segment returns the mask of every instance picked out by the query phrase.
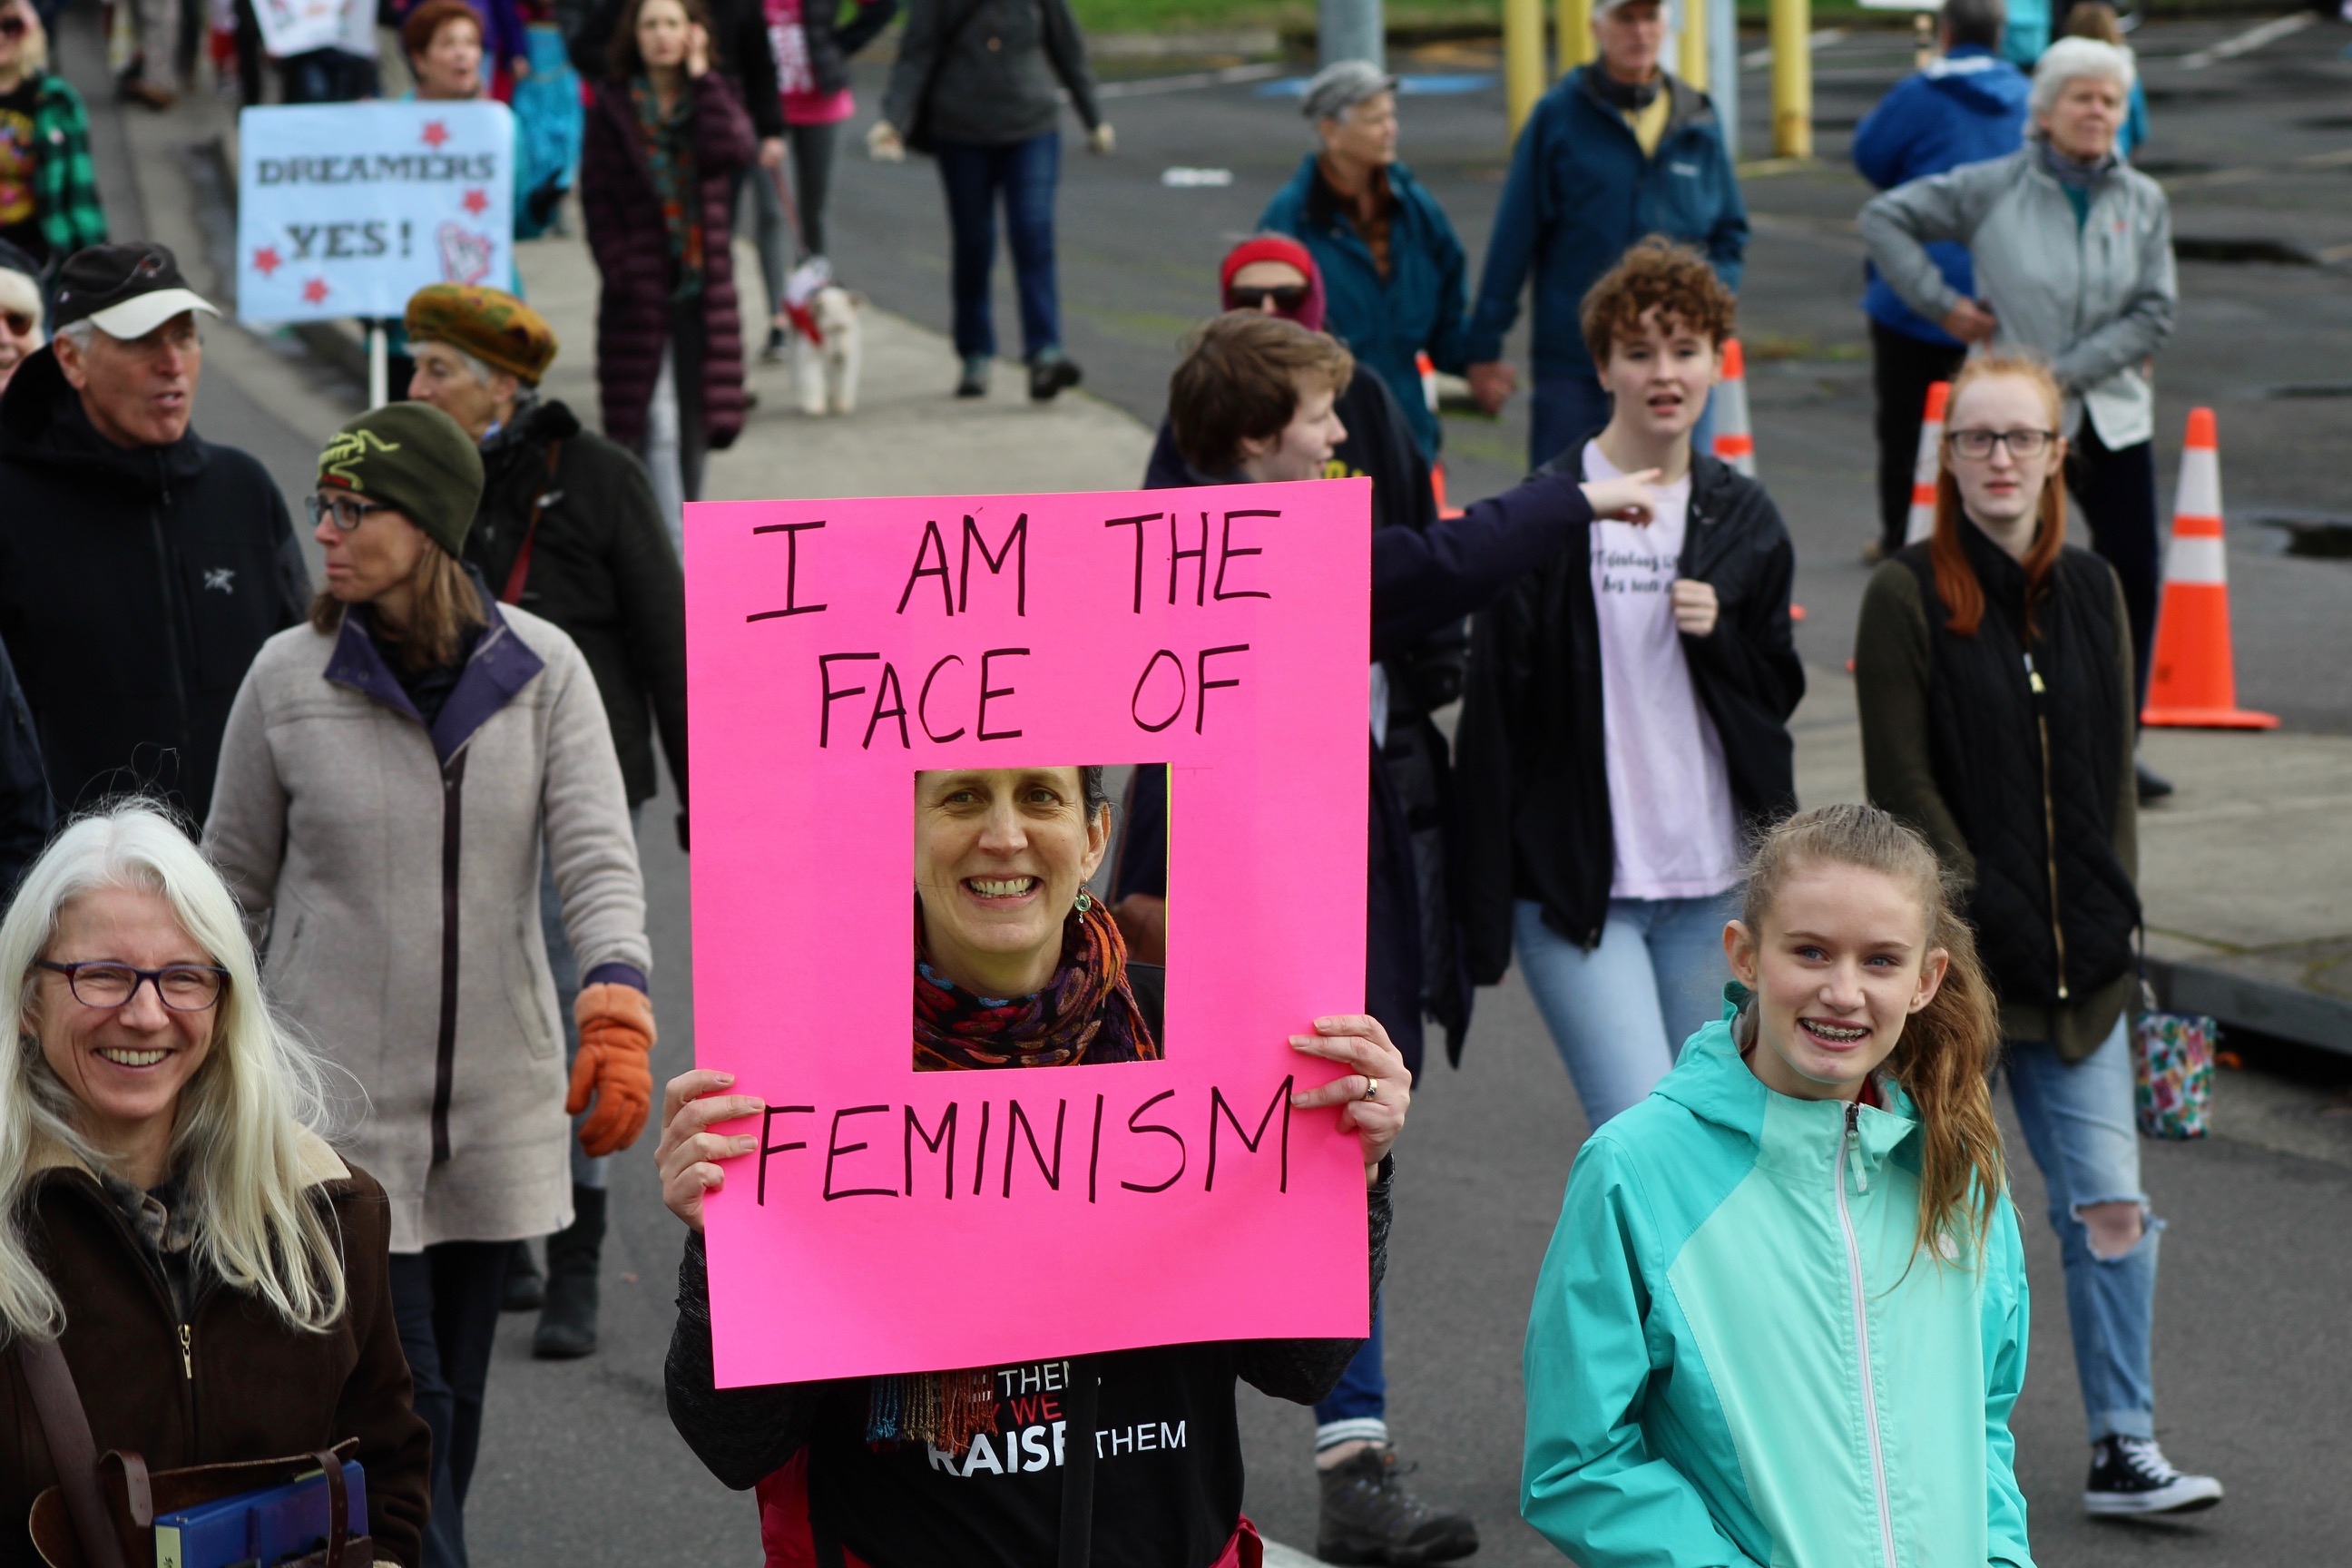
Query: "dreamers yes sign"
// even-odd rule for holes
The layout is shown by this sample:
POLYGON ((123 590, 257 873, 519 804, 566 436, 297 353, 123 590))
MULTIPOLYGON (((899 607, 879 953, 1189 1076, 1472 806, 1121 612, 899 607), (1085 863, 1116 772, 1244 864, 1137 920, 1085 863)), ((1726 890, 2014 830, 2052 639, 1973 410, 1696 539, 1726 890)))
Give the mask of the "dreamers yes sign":
MULTIPOLYGON (((698 1063, 730 1071, 770 1110, 729 1130, 760 1135, 709 1205, 710 1276, 720 1385, 970 1367, 1191 1340, 1362 1334, 1368 1312, 1361 1150, 1331 1111, 1294 1111, 1288 1095, 1337 1074, 1286 1043, 1319 1015, 1361 1011, 1364 921, 1370 481, 1334 480, 1132 493, 696 504, 687 522, 698 1063), (1168 767, 1168 957, 1160 1049, 1102 1064, 918 1072, 911 1043, 919 864, 929 866, 946 771, 1159 763, 1168 767)), ((981 877, 921 891, 1018 922, 1024 883, 981 877)))
POLYGON ((411 101, 247 109, 240 114, 237 290, 238 316, 247 322, 271 323, 342 317, 399 318, 415 290, 437 281, 509 287, 512 273, 513 133, 511 113, 500 103, 411 101))

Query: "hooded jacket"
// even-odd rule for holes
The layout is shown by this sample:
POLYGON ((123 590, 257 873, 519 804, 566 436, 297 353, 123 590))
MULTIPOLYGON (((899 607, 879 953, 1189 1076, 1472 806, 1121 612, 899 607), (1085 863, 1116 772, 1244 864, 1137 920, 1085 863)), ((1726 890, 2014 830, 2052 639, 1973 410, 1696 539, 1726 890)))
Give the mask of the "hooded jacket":
MULTIPOLYGON (((365 1172, 348 1167, 322 1140, 305 1134, 299 1144, 306 1184, 341 1238, 349 1306, 323 1333, 292 1329, 257 1297, 225 1285, 198 1264, 194 1268, 192 1308, 184 1323, 155 1251, 140 1243, 121 1207, 83 1163, 53 1143, 36 1146, 27 1214, 37 1254, 62 1300, 68 1321, 60 1343, 99 1450, 135 1450, 152 1470, 302 1454, 355 1436, 367 1483, 368 1525, 379 1556, 415 1568, 429 1501, 429 1432, 411 1406, 411 1375, 397 1331, 388 1278, 386 1202, 382 1188, 365 1172)), ((33 1568, 41 1562, 27 1535, 29 1506, 58 1477, 17 1355, 0 1352, 0 1568, 33 1568)))
POLYGON ((1517 141, 1493 228, 1465 353, 1469 363, 1498 360, 1530 269, 1535 273, 1532 358, 1538 377, 1592 374, 1579 312, 1584 293, 1637 241, 1654 232, 1691 244, 1706 255, 1727 288, 1738 289, 1749 224, 1711 99, 1675 77, 1664 79, 1671 101, 1668 123, 1654 155, 1646 156, 1621 111, 1601 100, 1588 80, 1594 66, 1575 68, 1539 100, 1517 141))
POLYGON ((1066 0, 910 0, 880 117, 904 132, 919 129, 928 142, 1009 146, 1054 132, 1058 123, 1062 93, 1089 132, 1104 122, 1082 33, 1066 0))
POLYGON ((2037 139, 2011 154, 1911 182, 1866 204, 1858 219, 1874 264, 1899 298, 1925 318, 1939 321, 1961 300, 1925 247, 1938 240, 1964 243, 1975 259, 1979 296, 1988 301, 2000 324, 1990 347, 1996 353, 2022 352, 2046 362, 2064 389, 2063 434, 2074 436, 2086 412, 2102 443, 2112 452, 2149 440, 2153 433, 2153 388, 2142 366, 2171 334, 2179 299, 2168 198, 2155 180, 2112 159, 2091 188, 2085 215, 2079 221, 2064 188, 2042 163, 2043 143, 2037 139))
MULTIPOLYGON (((1893 88, 1854 131, 1852 154, 1856 169, 1882 192, 1967 163, 1996 158, 2016 151, 2023 140, 2031 80, 2015 67, 1980 45, 1962 45, 1893 88)), ((1961 345, 1937 324, 1914 311, 1873 268, 1863 304, 1870 319, 1906 335, 1951 349, 1961 345)), ((1966 245, 1939 240, 1927 247, 1945 280, 1958 296, 1974 297, 1975 274, 1966 245)))
MULTIPOLYGON (((1513 900, 1534 897, 1553 931, 1588 950, 1600 941, 1613 876, 1615 842, 1609 797, 1598 614, 1591 588, 1590 519, 1474 625, 1472 654, 1456 745, 1459 830, 1454 889, 1474 981, 1496 984, 1511 962, 1513 900)), ((1786 725, 1806 686, 1794 647, 1789 605, 1794 549, 1777 510, 1760 485, 1709 456, 1694 456, 1687 529, 1678 575, 1712 584, 1721 609, 1712 633, 1680 639, 1698 700, 1719 733, 1733 799, 1745 824, 1766 822, 1794 809, 1793 742, 1786 725)), ((1580 475, 1585 441, 1579 440, 1540 471, 1580 475)))
POLYGON ((1575 1159, 1559 1225, 1538 1276, 1524 1354, 1528 1412, 1521 1506, 1526 1520, 1581 1568, 2032 1568, 2008 1418, 2024 1380, 2029 1295, 2014 1207, 2000 1196, 1980 1250, 1946 1239, 1941 1258, 1916 1252, 1922 1133, 1913 1101, 1887 1079, 1878 1080, 1887 1108, 1791 1099, 1767 1089, 1740 1059, 1727 1012, 1685 1044, 1678 1064, 1645 1100, 1593 1132, 1575 1159))
POLYGON ((465 542, 464 557, 502 595, 529 536, 532 552, 518 604, 559 626, 578 647, 595 678, 632 805, 653 796, 657 787, 651 731, 657 728, 682 806, 687 799, 686 680, 682 573, 642 463, 616 443, 584 430, 566 405, 551 399, 530 406, 481 446, 486 476, 479 510, 465 542))
POLYGON ((1368 246, 1319 171, 1318 155, 1309 153, 1290 182, 1271 199, 1257 223, 1258 229, 1292 235, 1307 246, 1316 260, 1326 296, 1326 329, 1339 338, 1392 392, 1425 458, 1434 459, 1443 438, 1439 421, 1428 405, 1415 356, 1426 351, 1438 369, 1457 374, 1465 368, 1466 256, 1440 204, 1401 163, 1385 171, 1393 203, 1390 223, 1388 274, 1383 278, 1368 246))
POLYGON ((58 807, 68 812, 105 794, 142 785, 160 790, 198 821, 208 811, 223 727, 241 679, 265 640, 303 616, 311 585, 282 497, 255 458, 187 432, 168 447, 120 448, 96 432, 49 348, 21 363, 0 400, 0 634, 16 666, 58 807))
POLYGON ((603 705, 585 660, 563 632, 528 612, 499 605, 429 730, 362 628, 363 607, 347 613, 334 636, 302 626, 273 638, 255 661, 228 722, 218 796, 203 845, 242 905, 249 931, 268 937, 264 975, 274 1001, 327 1059, 350 1071, 365 1091, 371 1115, 352 1142, 389 1195, 391 1250, 408 1254, 445 1240, 507 1241, 560 1231, 572 1221, 563 1034, 545 949, 540 900, 542 843, 584 984, 610 979, 643 987, 651 962, 636 847, 603 705))

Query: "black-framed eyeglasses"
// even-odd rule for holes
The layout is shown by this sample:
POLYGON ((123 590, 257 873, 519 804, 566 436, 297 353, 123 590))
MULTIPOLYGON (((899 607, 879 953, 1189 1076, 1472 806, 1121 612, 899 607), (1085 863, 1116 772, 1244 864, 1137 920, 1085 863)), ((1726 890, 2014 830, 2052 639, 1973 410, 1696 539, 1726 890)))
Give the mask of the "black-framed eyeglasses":
POLYGON ((1265 287, 1235 286, 1226 290, 1226 301, 1228 310, 1263 311, 1270 299, 1277 313, 1294 313, 1305 304, 1309 292, 1307 285, 1284 285, 1265 287))
POLYGON ((1979 428, 1951 430, 1946 437, 1953 451, 1963 458, 1980 461, 1990 458, 1996 446, 2005 446, 2013 458, 2028 460, 2040 457, 2059 434, 2055 431, 2028 428, 2000 431, 1979 428))
POLYGON ((367 517, 377 512, 397 510, 386 504, 369 502, 349 495, 328 496, 315 493, 306 498, 306 507, 313 526, 331 517, 339 530, 348 532, 357 529, 367 517))
POLYGON ((96 961, 65 963, 36 959, 35 966, 64 974, 74 997, 84 1005, 98 1008, 117 1008, 130 1004, 141 984, 152 983, 163 1005, 173 1011, 200 1012, 213 1008, 228 984, 228 971, 211 965, 176 964, 148 971, 113 961, 96 961))

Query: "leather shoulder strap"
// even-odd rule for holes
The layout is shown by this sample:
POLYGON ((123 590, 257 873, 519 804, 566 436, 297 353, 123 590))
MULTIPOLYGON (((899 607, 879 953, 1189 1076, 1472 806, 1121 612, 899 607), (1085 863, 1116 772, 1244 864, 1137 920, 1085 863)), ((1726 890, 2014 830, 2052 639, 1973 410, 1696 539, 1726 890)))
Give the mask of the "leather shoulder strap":
POLYGON ((123 1551, 100 1489, 94 1440, 69 1368, 56 1341, 18 1337, 16 1349, 85 1559, 95 1568, 127 1568, 123 1551))

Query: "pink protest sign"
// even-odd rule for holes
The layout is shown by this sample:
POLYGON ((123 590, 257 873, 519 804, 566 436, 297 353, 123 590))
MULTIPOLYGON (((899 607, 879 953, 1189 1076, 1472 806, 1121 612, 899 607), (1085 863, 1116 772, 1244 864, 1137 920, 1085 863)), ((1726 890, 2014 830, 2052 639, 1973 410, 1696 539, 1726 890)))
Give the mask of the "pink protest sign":
POLYGON ((721 1386, 977 1366, 1186 1341, 1363 1334, 1368 1294, 1361 1151, 1332 1110, 1294 1111, 1287 1096, 1337 1075, 1286 1043, 1318 1015, 1362 1010, 1370 481, 1330 480, 1130 493, 697 504, 687 512, 697 1057, 770 1108, 731 1130, 759 1134, 760 1152, 733 1161, 707 1213, 718 1381, 721 1386), (1166 764, 1168 959, 1157 1059, 971 1071, 917 1071, 912 1048, 919 771, 1166 764))

